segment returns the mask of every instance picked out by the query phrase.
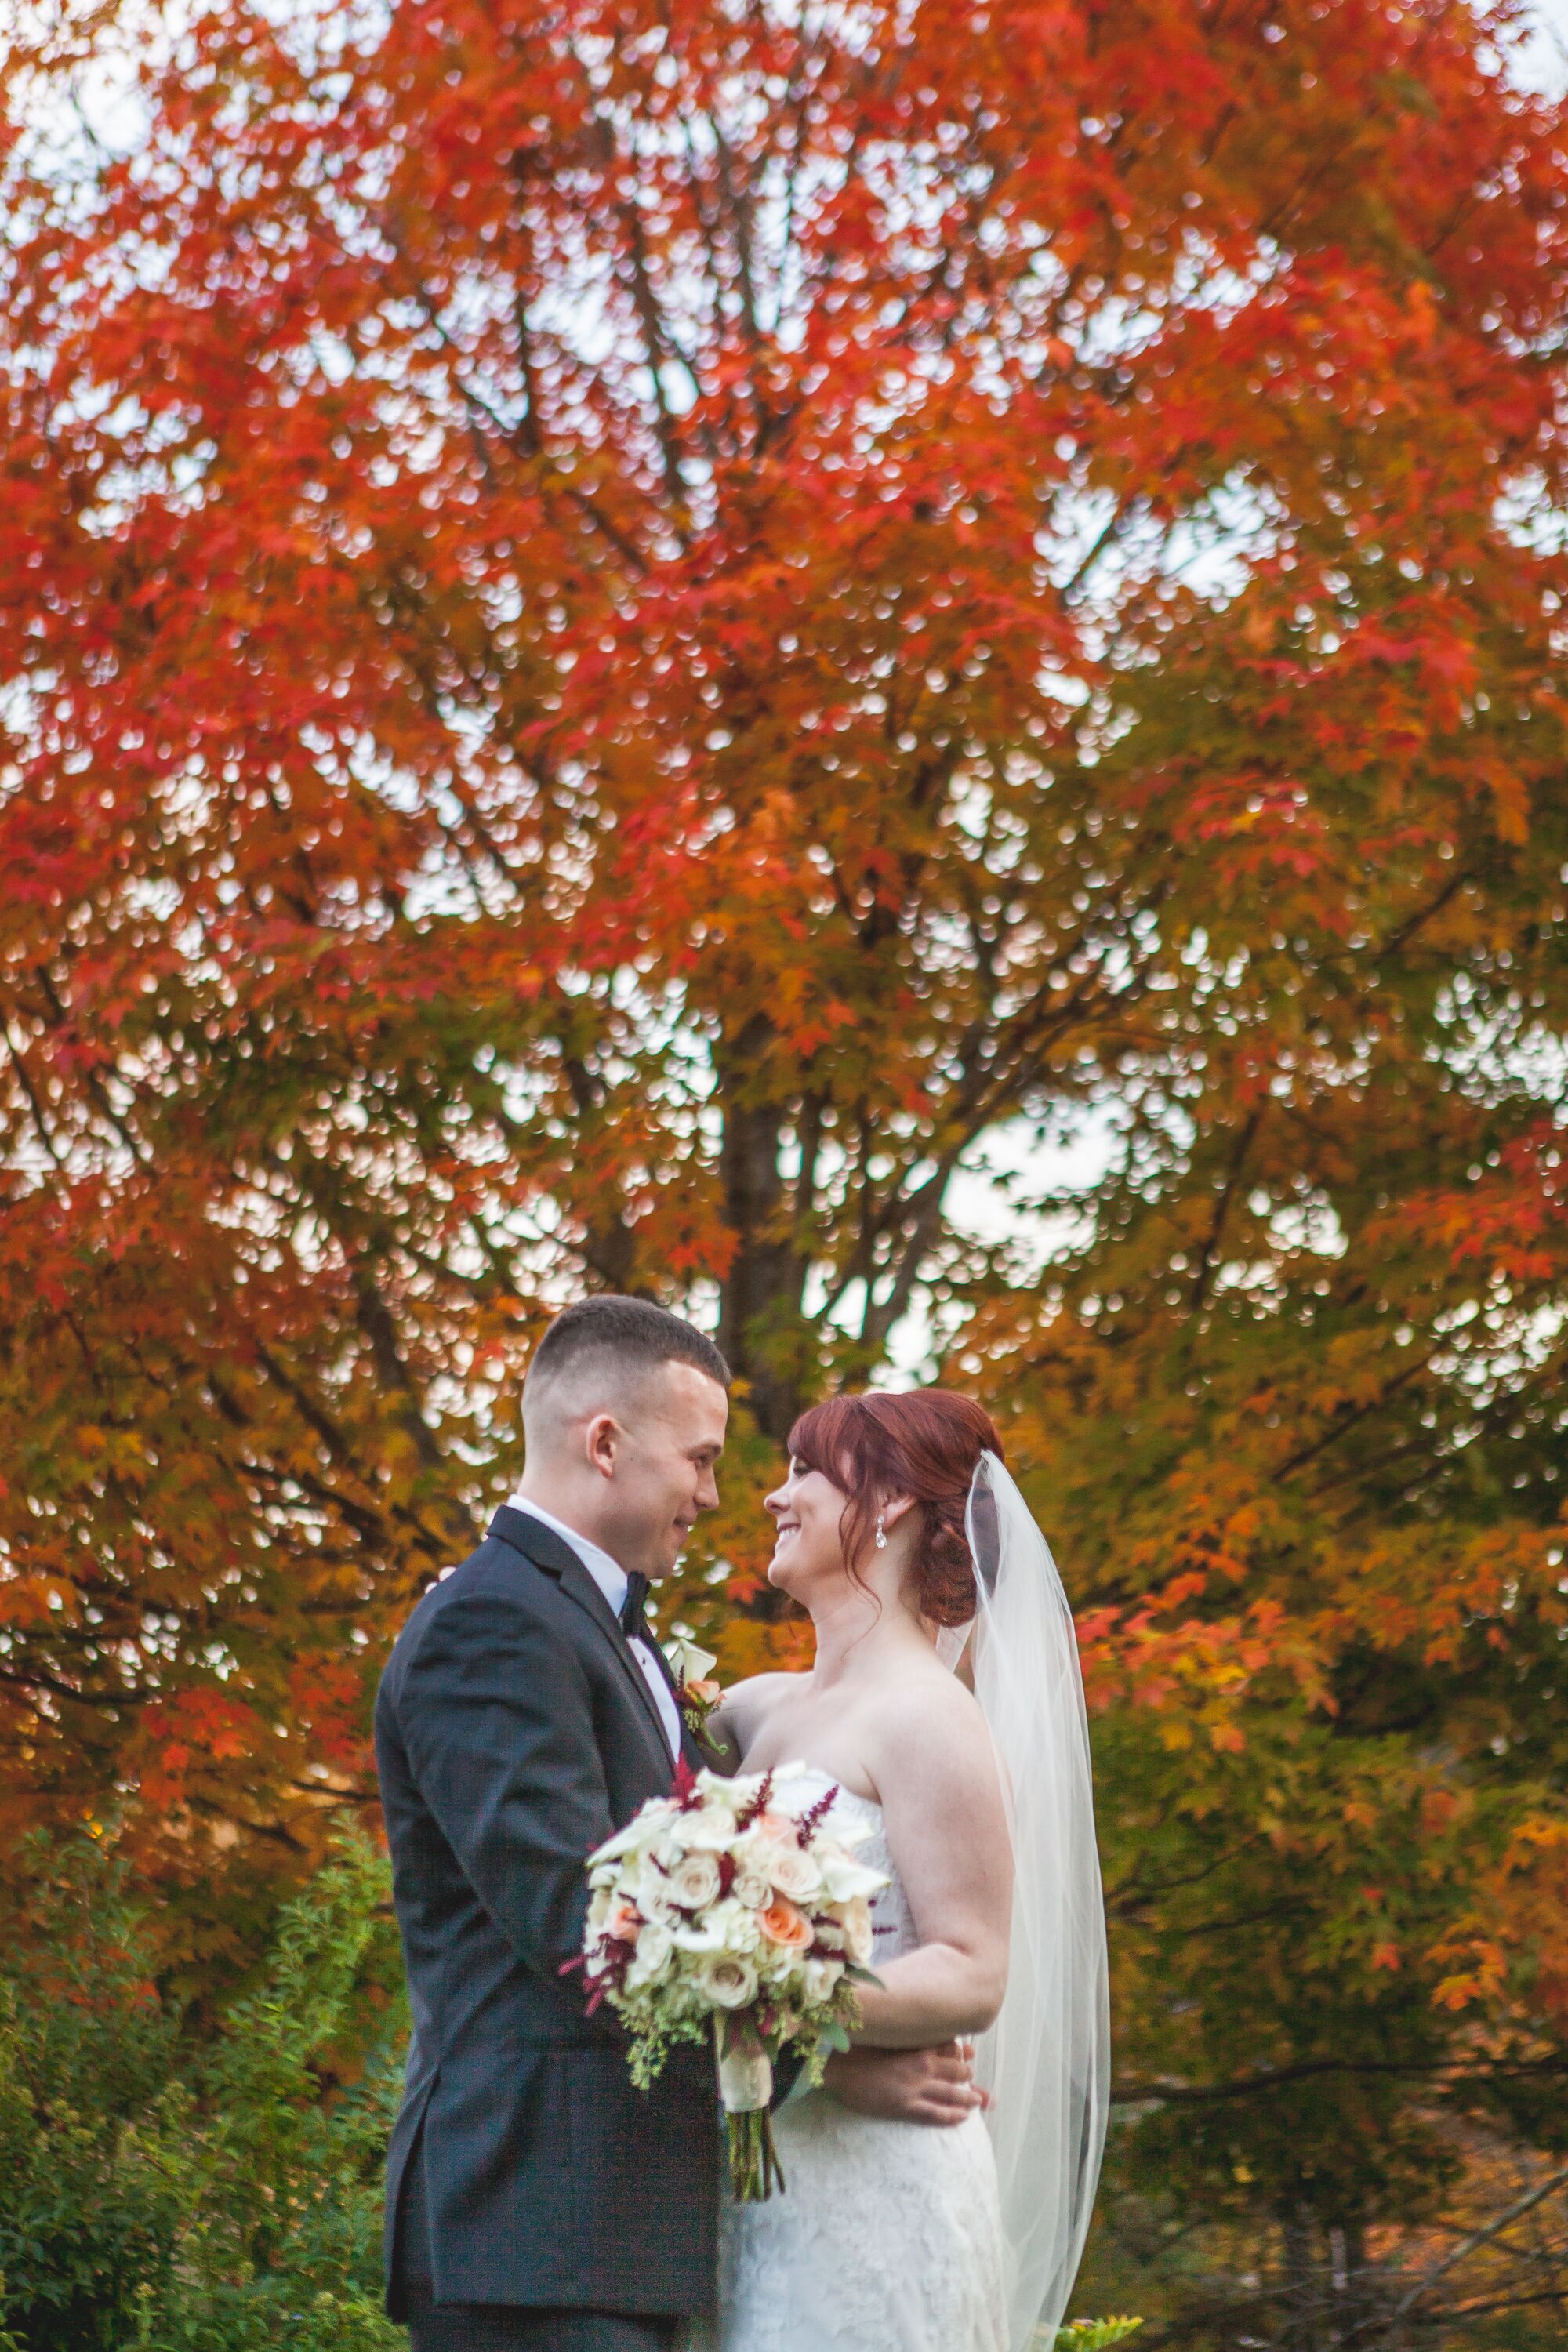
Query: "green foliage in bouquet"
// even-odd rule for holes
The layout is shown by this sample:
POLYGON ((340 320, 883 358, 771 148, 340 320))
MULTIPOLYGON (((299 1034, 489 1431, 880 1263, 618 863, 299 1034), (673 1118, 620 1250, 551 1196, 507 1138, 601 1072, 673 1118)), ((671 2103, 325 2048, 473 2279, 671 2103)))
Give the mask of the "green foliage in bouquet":
POLYGON ((385 2139, 397 2096, 404 2021, 377 1980, 387 1973, 384 1864, 367 1842, 352 1839, 284 1914, 259 1983, 229 2008, 211 2039, 198 2041, 153 1979, 150 1943, 116 1856, 85 1840, 49 1858, 14 1942, 0 1967, 0 2352, 391 2352, 405 2341, 380 2312, 380 2179, 385 2139))
POLYGON ((1082 2320, 1074 2322, 1059 2329, 1055 2339, 1054 2352, 1104 2352, 1104 2348, 1121 2341, 1142 2327, 1144 2323, 1141 2317, 1121 2316, 1100 2320, 1082 2320))

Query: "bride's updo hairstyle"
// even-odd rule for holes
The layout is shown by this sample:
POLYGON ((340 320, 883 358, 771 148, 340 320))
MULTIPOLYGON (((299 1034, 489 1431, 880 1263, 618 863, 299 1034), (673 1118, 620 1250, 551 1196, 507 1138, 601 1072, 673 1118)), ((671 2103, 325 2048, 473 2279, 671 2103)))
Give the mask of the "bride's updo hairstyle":
POLYGON ((963 1625, 975 1614, 973 1572, 965 1530, 965 1509, 974 1468, 984 1450, 1002 1455, 1002 1444, 992 1420, 977 1403, 954 1392, 927 1391, 836 1396, 805 1412, 790 1431, 787 1448, 794 1461, 819 1473, 850 1497, 840 1522, 840 1538, 850 1575, 855 1576, 873 1539, 878 1512, 888 1499, 900 1495, 913 1497, 919 1534, 911 1568, 914 1600, 923 1618, 939 1627, 963 1625))

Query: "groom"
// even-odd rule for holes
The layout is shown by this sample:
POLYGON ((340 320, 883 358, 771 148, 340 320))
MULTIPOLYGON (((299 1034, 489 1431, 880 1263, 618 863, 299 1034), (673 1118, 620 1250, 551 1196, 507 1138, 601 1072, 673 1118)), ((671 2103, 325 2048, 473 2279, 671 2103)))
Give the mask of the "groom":
MULTIPOLYGON (((718 2198, 718 2114, 710 2056, 677 2048, 651 2091, 632 2088, 619 2027, 606 2011, 586 2016, 580 1979, 560 1974, 581 1948, 587 1853, 671 1784, 676 1757, 700 1761, 682 1724, 670 1673, 641 1615, 648 1584, 670 1573, 700 1511, 716 1504, 715 1467, 725 1436, 730 1371, 713 1343, 680 1319, 640 1300, 597 1297, 562 1313, 537 1348, 524 1388, 525 1477, 475 1552, 425 1595, 400 1635, 379 1688, 375 1716, 377 1756, 415 2030, 387 2172, 388 2311, 411 2326, 412 2352, 647 2352, 675 2345, 680 2317, 712 2308, 718 2198)), ((856 2051, 831 2062, 830 2088, 860 2112, 938 2125, 960 2122, 976 2102, 964 2053, 856 2051)))

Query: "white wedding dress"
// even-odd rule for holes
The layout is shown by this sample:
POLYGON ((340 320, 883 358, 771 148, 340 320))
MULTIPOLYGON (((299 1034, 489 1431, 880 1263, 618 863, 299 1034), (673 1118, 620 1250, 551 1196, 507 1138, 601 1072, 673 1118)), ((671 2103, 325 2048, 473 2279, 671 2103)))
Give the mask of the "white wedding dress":
MULTIPOLYGON (((698 2325, 689 2339, 690 2352, 1008 2352, 1003 2231, 995 2164, 985 2122, 978 2109, 955 2126, 934 2126, 861 2117, 820 2090, 790 2100, 775 2113, 773 2125, 786 2189, 758 2205, 725 2201, 721 2213, 718 2323, 698 2325)), ((854 1854, 891 1882, 872 1902, 874 1969, 918 1943, 907 1899, 889 1853, 881 1808, 840 1788, 833 1810, 869 1828, 854 1854)), ((797 1778, 834 1787, 827 1774, 808 1769, 797 1778)))

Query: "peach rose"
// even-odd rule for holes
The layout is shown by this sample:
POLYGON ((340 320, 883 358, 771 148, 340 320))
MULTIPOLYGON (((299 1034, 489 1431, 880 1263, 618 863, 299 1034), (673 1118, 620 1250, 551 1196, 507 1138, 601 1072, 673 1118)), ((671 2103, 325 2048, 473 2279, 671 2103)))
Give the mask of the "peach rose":
POLYGON ((771 1941, 785 1949, 799 1950, 806 1948, 814 1938, 810 1922, 793 1902, 780 1895, 759 1916, 759 1925, 763 1935, 771 1941))
POLYGON ((614 1906, 607 1923, 607 1932, 610 1937, 627 1943, 636 1943, 643 1924, 640 1914, 630 1902, 620 1901, 614 1906))
POLYGON ((798 1843, 796 1823, 790 1816, 765 1811, 757 1816, 749 1825, 749 1832, 762 1841, 798 1843))

